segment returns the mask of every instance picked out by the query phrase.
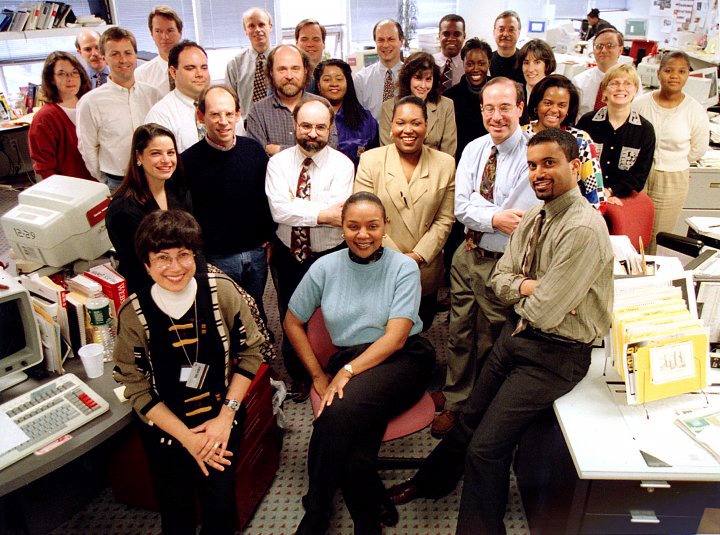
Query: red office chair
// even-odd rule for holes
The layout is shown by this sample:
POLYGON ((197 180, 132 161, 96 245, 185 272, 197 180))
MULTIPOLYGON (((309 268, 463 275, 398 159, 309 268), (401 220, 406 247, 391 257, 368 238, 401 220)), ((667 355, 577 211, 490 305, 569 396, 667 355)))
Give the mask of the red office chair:
POLYGON ((654 217, 654 205, 649 196, 643 192, 634 192, 629 196, 622 199, 623 207, 608 203, 604 216, 610 235, 624 235, 628 236, 635 249, 639 251, 639 240, 641 236, 644 246, 648 246, 651 242, 654 217))
MULTIPOLYGON (((384 442, 410 435, 427 427, 433 420, 435 413, 434 404, 429 394, 425 392, 419 401, 412 407, 389 422, 382 440, 384 442)), ((307 333, 310 344, 321 366, 326 367, 331 356, 337 352, 337 348, 333 344, 325 325, 321 310, 319 308, 309 320, 307 327, 307 333)), ((381 468, 399 468, 417 466, 422 459, 418 459, 406 457, 379 458, 378 463, 381 468)), ((314 387, 311 391, 310 398, 314 415, 319 411, 321 399, 314 387)))
POLYGON ((635 67, 639 64, 644 57, 657 55, 658 51, 658 41, 634 40, 633 39, 629 54, 634 60, 635 67))

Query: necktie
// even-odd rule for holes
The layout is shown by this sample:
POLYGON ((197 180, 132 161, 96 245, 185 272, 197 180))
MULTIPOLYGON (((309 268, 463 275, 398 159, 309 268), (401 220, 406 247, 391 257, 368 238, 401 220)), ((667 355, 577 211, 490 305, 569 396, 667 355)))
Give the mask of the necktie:
MULTIPOLYGON (((497 147, 493 145, 483 171, 480 185, 479 192, 484 198, 490 202, 494 202, 494 188, 497 166, 497 147)), ((466 237, 466 251, 474 250, 479 247, 480 240, 482 236, 482 232, 472 230, 468 230, 466 237)))
POLYGON ((594 105, 593 111, 596 111, 603 107, 605 104, 603 101, 603 91, 602 86, 600 86, 597 93, 594 105))
POLYGON ((382 99, 384 102, 394 97, 394 86, 393 82, 392 71, 388 69, 385 76, 383 90, 383 95, 382 99))
POLYGON ((96 82, 95 87, 99 87, 107 82, 107 74, 104 72, 101 72, 97 73, 93 76, 96 80, 96 82))
MULTIPOLYGON (((292 227, 290 249, 292 254, 298 262, 302 263, 308 259, 311 252, 309 227, 292 227)), ((298 180, 296 194, 296 198, 301 199, 309 198, 311 189, 310 178, 308 174, 308 170, 313 161, 311 157, 303 160, 298 180)))
POLYGON ((265 58, 263 54, 258 54, 256 61, 253 84, 252 102, 254 103, 264 98, 267 94, 267 79, 264 68, 265 64, 265 58))
MULTIPOLYGON (((531 277, 534 258, 541 233, 543 220, 546 212, 542 209, 535 217, 533 221, 533 225, 521 266, 521 274, 525 277, 531 277)), ((525 329, 527 325, 527 319, 520 317, 513 335, 517 334, 525 329)))
POLYGON ((441 81, 442 87, 444 92, 452 87, 452 76, 453 66, 451 58, 447 58, 447 60, 443 68, 441 75, 441 81))

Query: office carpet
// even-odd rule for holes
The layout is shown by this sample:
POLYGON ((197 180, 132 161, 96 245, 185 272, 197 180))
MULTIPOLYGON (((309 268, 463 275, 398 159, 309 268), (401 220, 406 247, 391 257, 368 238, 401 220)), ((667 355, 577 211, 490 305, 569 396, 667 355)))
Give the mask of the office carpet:
MULTIPOLYGON (((272 486, 243 533, 249 535, 285 535, 293 533, 303 515, 301 499, 307 487, 306 452, 311 433, 312 415, 309 400, 301 404, 286 401, 283 408, 287 424, 281 455, 280 467, 272 486)), ((116 503, 108 487, 82 510, 51 532, 51 535, 160 535, 160 519, 157 513, 116 503)), ((461 489, 460 485, 450 495, 440 500, 418 500, 399 508, 400 518, 398 525, 385 531, 386 535, 448 535, 454 533, 461 489)), ((426 429, 413 435, 384 444, 381 450, 381 456, 425 457, 437 443, 426 429)), ((525 535, 529 532, 520 496, 513 477, 511 484, 505 522, 509 535, 525 535)), ((427 335, 436 349, 438 358, 435 383, 441 384, 446 359, 447 335, 447 313, 439 313, 427 335)), ((330 533, 340 535, 353 533, 352 520, 338 492, 330 533)), ((270 326, 279 342, 281 333, 274 289, 270 281, 266 288, 264 300, 270 326)), ((412 476, 413 470, 394 470, 380 472, 387 487, 412 476)), ((0 190, 0 216, 16 204, 17 191, 0 190)), ((0 259, 6 261, 9 257, 9 243, 0 231, 0 259)), ((280 357, 271 364, 281 378, 286 377, 280 357)))

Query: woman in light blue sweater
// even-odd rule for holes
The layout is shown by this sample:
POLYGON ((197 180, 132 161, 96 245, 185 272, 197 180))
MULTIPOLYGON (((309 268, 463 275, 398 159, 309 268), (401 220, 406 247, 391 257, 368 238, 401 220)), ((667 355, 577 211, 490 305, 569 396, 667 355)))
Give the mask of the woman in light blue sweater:
POLYGON ((372 193, 360 192, 349 197, 343 208, 343 236, 349 248, 325 256, 312 265, 293 295, 284 324, 286 334, 313 379, 313 385, 322 398, 322 407, 315 422, 308 453, 309 489, 303 500, 306 513, 297 530, 298 534, 319 534, 327 531, 335 491, 340 487, 355 525, 355 533, 382 533, 382 525, 394 525, 398 519, 396 510, 386 497, 384 487, 376 471, 377 454, 387 423, 416 403, 430 383, 436 357, 432 345, 419 335, 423 327, 418 315, 421 291, 418 265, 407 256, 382 246, 385 223, 385 210, 380 200, 372 193), (341 350, 331 358, 327 370, 323 370, 313 352, 303 326, 319 306, 333 343, 341 350))

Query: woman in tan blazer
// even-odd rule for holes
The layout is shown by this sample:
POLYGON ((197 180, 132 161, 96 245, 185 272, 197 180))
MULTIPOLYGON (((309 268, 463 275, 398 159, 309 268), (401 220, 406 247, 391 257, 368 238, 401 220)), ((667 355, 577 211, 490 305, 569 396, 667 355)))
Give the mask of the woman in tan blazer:
POLYGON ((381 146, 392 144, 390 131, 394 106, 399 99, 409 95, 414 95, 425 102, 427 110, 427 132, 424 143, 428 146, 446 153, 454 157, 457 146, 457 131, 453 101, 446 97, 441 96, 440 71, 432 55, 425 52, 418 52, 410 55, 398 74, 399 96, 384 102, 381 109, 380 126, 380 136, 381 146))
POLYGON ((399 98, 392 112, 392 124, 390 133, 393 144, 367 151, 361 157, 353 191, 371 191, 380 198, 386 210, 387 220, 384 244, 409 256, 419 264, 421 275, 422 295, 420 314, 426 331, 430 327, 435 314, 437 302, 437 292, 443 281, 444 272, 442 251, 454 221, 454 185, 455 165, 454 158, 444 153, 428 147, 424 142, 428 128, 427 110, 424 101, 413 95, 399 98))

